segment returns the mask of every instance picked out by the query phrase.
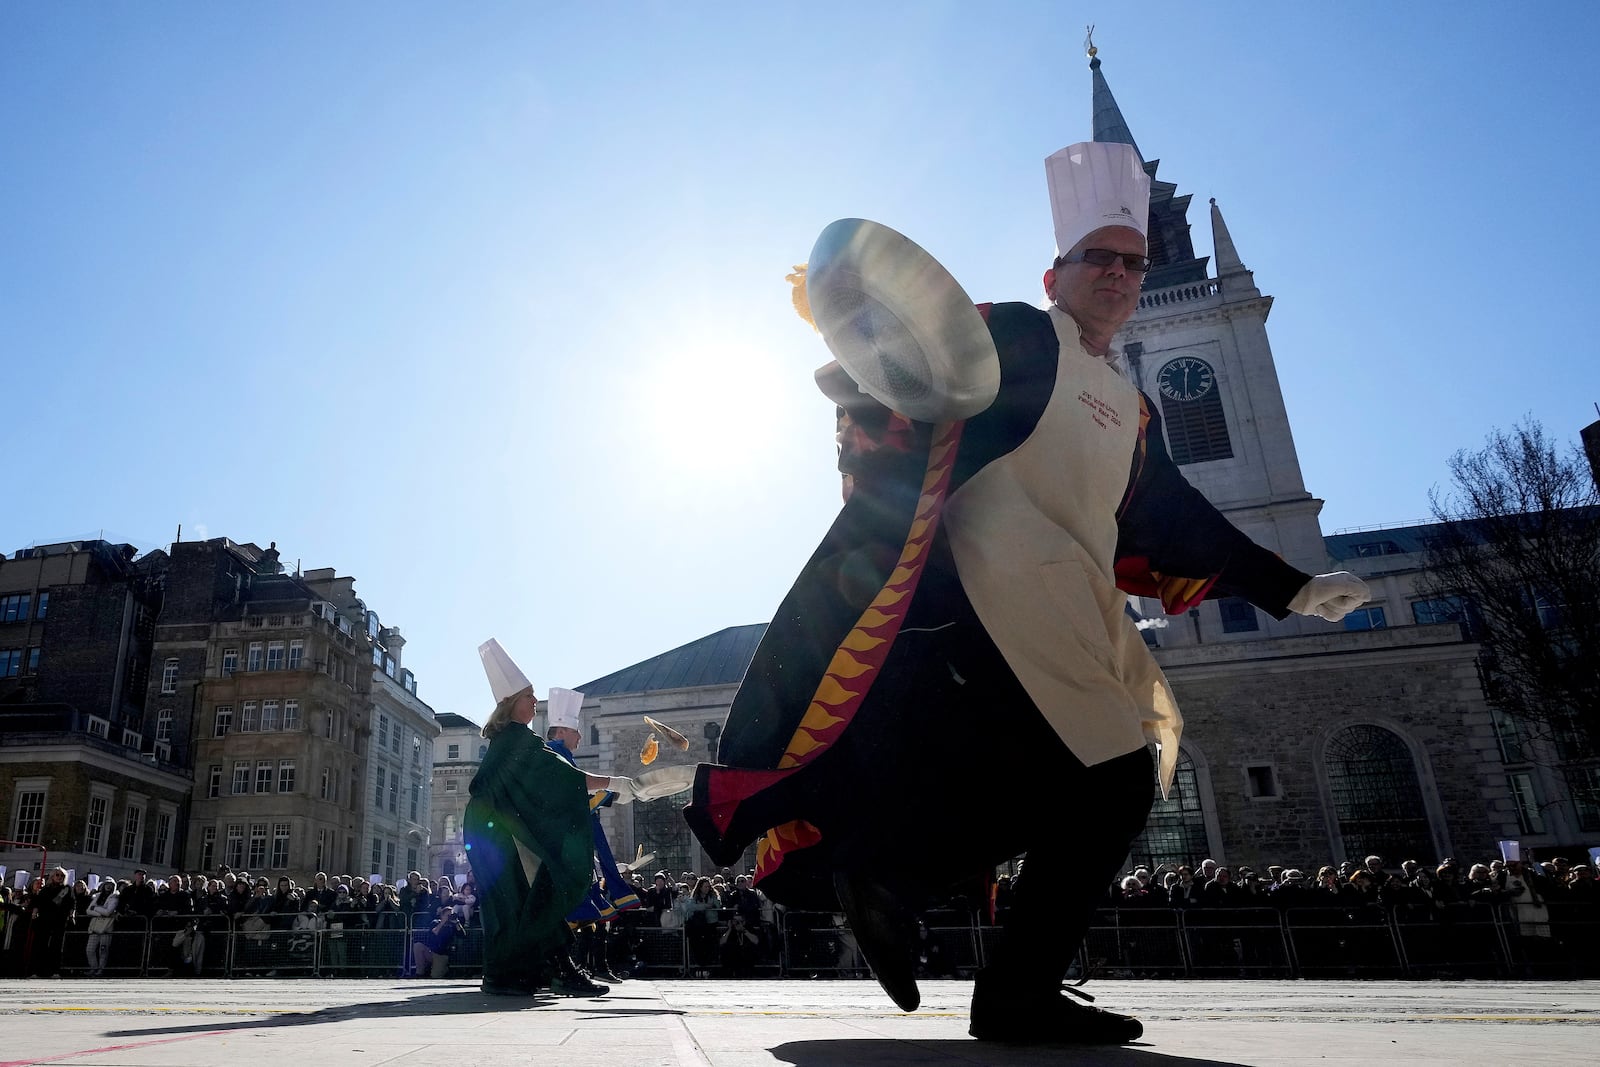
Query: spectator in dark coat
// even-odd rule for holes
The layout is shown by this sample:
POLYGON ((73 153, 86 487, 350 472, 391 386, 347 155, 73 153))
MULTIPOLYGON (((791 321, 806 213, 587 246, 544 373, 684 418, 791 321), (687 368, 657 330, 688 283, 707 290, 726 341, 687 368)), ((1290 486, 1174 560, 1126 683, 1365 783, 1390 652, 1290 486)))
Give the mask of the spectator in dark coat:
POLYGON ((1196 879, 1194 870, 1187 865, 1180 865, 1177 870, 1178 883, 1168 888, 1168 898, 1170 906, 1177 908, 1189 908, 1201 903, 1203 883, 1196 879))
POLYGON ((1270 889, 1268 898, 1273 907, 1286 911, 1293 908, 1313 906, 1315 902, 1313 890, 1306 880, 1303 872, 1298 869, 1289 869, 1283 873, 1282 879, 1270 889))
POLYGON ((74 914, 75 903, 72 889, 66 884, 67 873, 64 868, 58 867, 51 872, 49 880, 33 898, 30 911, 32 921, 33 947, 32 973, 43 977, 58 977, 64 936, 74 914))
POLYGON ((336 901, 336 892, 329 884, 327 875, 319 871, 314 877, 313 885, 302 893, 303 901, 315 901, 319 907, 319 911, 325 913, 332 909, 336 901))
POLYGON ((156 912, 158 895, 154 885, 148 881, 147 872, 141 868, 133 873, 132 880, 128 887, 119 893, 119 917, 127 916, 142 919, 150 919, 156 912))
POLYGON ((1212 878, 1204 887, 1201 894, 1204 907, 1233 907, 1248 906, 1252 903, 1249 894, 1233 883, 1229 868, 1218 866, 1215 870, 1212 878))
POLYGON ((295 918, 302 910, 301 898, 291 879, 286 876, 278 878, 276 890, 272 896, 270 908, 271 922, 274 929, 289 930, 293 928, 295 918))
POLYGON ((400 909, 405 915, 408 928, 415 925, 415 916, 419 913, 431 916, 434 912, 434 898, 429 885, 416 870, 408 873, 405 885, 399 888, 398 898, 400 909))
POLYGON ((73 895, 74 912, 69 927, 74 930, 86 930, 88 921, 88 907, 91 900, 91 894, 86 880, 79 879, 72 885, 73 895))
POLYGON ((652 887, 643 894, 643 907, 655 914, 656 925, 660 925, 660 918, 662 913, 671 911, 675 902, 676 892, 664 870, 655 875, 652 887))

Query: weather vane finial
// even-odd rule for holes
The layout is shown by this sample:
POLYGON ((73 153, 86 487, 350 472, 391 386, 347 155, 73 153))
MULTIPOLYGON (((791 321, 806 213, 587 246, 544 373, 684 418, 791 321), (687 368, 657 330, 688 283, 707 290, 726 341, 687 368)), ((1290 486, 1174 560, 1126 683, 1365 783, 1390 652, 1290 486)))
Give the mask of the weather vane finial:
POLYGON ((1086 29, 1085 47, 1087 56, 1093 59, 1097 54, 1097 49, 1092 40, 1092 35, 1095 29, 1094 25, 1088 25, 1086 29))

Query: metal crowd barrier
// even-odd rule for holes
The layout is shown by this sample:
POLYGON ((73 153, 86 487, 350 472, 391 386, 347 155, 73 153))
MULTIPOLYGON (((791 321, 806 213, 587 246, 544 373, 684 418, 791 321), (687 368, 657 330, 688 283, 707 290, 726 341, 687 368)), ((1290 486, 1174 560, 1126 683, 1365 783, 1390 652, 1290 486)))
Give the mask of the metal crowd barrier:
MULTIPOLYGON (((1517 978, 1600 977, 1600 908, 1557 903, 1543 922, 1521 918, 1513 905, 1456 904, 1429 913, 1338 908, 1105 909, 1095 913, 1074 971, 1129 978, 1202 977, 1362 978, 1370 977, 1517 978)), ((235 978, 259 976, 398 977, 411 973, 411 949, 421 929, 358 926, 355 914, 332 913, 324 929, 296 930, 278 925, 294 917, 279 915, 118 917, 113 930, 102 935, 68 929, 63 940, 60 973, 77 977, 89 973, 89 942, 105 945, 105 977, 209 976, 235 978)), ((825 912, 779 911, 775 923, 761 923, 759 943, 744 972, 783 978, 867 977, 869 972, 844 916, 825 912)), ((731 973, 719 951, 726 920, 715 924, 717 956, 695 958, 688 929, 659 927, 649 911, 625 912, 605 943, 610 966, 647 978, 683 978, 700 971, 720 978, 731 973)), ((917 974, 931 978, 968 978, 991 959, 1004 933, 963 911, 937 911, 924 915, 918 933, 917 974)), ((481 975, 484 935, 474 924, 454 942, 446 974, 453 979, 481 975)))

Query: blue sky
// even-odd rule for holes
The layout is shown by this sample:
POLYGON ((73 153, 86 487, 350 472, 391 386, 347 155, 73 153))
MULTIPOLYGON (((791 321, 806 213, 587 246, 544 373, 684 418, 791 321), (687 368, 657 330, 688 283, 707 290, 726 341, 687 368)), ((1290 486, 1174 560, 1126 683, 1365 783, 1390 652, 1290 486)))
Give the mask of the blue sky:
POLYGON ((183 534, 278 544, 286 560, 356 575, 359 595, 408 638, 405 657, 434 709, 482 717, 490 700, 474 647, 497 635, 543 691, 577 684, 729 625, 765 621, 837 510, 830 408, 810 382, 827 351, 791 311, 783 276, 835 217, 874 217, 923 243, 979 299, 1035 299, 1052 242, 1042 158, 1091 132, 1083 26, 1094 21, 1105 73, 1144 154, 1193 198, 1196 249, 1210 252, 1206 199, 1218 198, 1241 255, 1275 305, 1268 326, 1308 488, 1324 501, 1323 530, 1422 519, 1449 454, 1530 413, 1563 440, 1594 419, 1600 388, 1589 310, 1600 77, 1589 53, 1600 19, 1591 3, 1546 4, 1534 18, 1488 3, 1253 5, 908 2, 799 4, 6 3, 0 12, 0 387, 13 460, 0 512, 0 550, 100 534, 153 549, 183 534))

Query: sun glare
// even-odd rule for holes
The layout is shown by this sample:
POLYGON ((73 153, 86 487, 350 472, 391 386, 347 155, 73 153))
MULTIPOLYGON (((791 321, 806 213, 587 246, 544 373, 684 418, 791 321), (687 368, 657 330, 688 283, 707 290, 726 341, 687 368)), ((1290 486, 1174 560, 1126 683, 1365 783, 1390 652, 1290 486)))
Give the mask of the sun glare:
POLYGON ((636 414, 635 435, 641 450, 642 468, 669 486, 735 482, 771 463, 785 436, 794 433, 810 407, 827 404, 810 386, 810 377, 752 344, 742 344, 737 337, 709 338, 676 338, 654 351, 648 368, 635 379, 631 406, 636 414))

